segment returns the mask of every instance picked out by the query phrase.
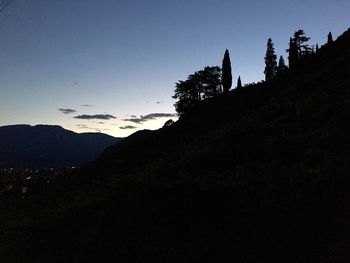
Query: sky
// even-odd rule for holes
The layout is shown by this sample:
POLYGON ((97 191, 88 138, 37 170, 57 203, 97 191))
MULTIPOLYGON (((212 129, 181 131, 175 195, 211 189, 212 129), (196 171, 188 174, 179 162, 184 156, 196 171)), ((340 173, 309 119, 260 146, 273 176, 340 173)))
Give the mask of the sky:
POLYGON ((176 120, 173 96, 175 82, 186 79, 188 75, 207 66, 221 65, 225 49, 229 49, 231 58, 233 82, 241 75, 243 84, 261 81, 264 77, 264 60, 267 38, 272 37, 277 55, 283 55, 287 61, 285 50, 293 33, 301 27, 311 39, 309 45, 324 44, 330 30, 335 38, 350 27, 350 0, 344 0, 185 0, 73 0, 0 0, 0 126, 18 124, 43 124, 58 125, 77 132, 102 132, 121 138, 141 129, 158 129, 169 119, 176 120))

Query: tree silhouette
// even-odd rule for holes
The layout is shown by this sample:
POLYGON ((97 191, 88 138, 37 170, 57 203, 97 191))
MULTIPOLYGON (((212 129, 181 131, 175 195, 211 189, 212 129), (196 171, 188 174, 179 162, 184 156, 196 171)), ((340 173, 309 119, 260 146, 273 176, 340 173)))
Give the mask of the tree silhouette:
POLYGON ((267 44, 267 48, 265 58, 265 71, 264 69, 265 76, 265 80, 268 81, 272 79, 276 75, 277 71, 277 57, 275 53, 274 45, 271 38, 269 38, 267 44))
POLYGON ((299 59, 299 55, 297 47, 293 38, 290 38, 289 46, 289 50, 288 48, 287 51, 289 54, 288 58, 289 62, 289 68, 291 68, 291 69, 295 67, 299 59))
POLYGON ((310 37, 305 36, 305 34, 304 30, 300 29, 294 33, 294 37, 293 40, 295 44, 298 51, 299 56, 299 60, 302 56, 307 55, 311 52, 311 49, 308 44, 306 44, 310 39, 310 37))
POLYGON ((178 100, 174 105, 176 110, 179 114, 180 115, 184 114, 186 112, 196 105, 200 99, 200 96, 198 86, 190 77, 185 81, 180 81, 175 84, 175 93, 173 97, 173 98, 178 100))
POLYGON ((223 91, 224 93, 228 93, 232 85, 232 73, 230 57, 229 52, 226 48, 222 64, 222 79, 223 91))
POLYGON ((289 68, 294 68, 297 64, 302 58, 303 57, 309 55, 312 51, 312 50, 307 43, 310 39, 309 37, 305 36, 305 34, 304 30, 300 29, 299 30, 295 32, 293 38, 290 38, 289 47, 290 48, 286 50, 289 54, 289 68))
POLYGON ((235 88, 239 89, 243 87, 242 86, 241 78, 239 75, 237 82, 237 87, 235 88))
POLYGON ((318 53, 319 55, 319 47, 317 43, 316 45, 316 52, 315 50, 317 56, 318 53))
POLYGON ((167 128, 171 126, 175 123, 172 119, 167 120, 164 124, 163 127, 163 128, 167 128))
POLYGON ((221 93, 221 71, 220 67, 216 66, 212 66, 214 67, 206 67, 202 70, 198 72, 199 80, 200 78, 201 88, 201 94, 203 95, 200 97, 204 99, 214 97, 221 93))
POLYGON ((285 65, 285 62, 283 56, 281 55, 279 59, 279 62, 277 68, 277 73, 279 74, 283 72, 287 69, 289 68, 285 65))
POLYGON ((174 105, 176 110, 180 116, 184 114, 194 107, 201 100, 213 97, 221 93, 221 74, 220 67, 216 66, 211 67, 206 67, 202 70, 196 72, 188 76, 187 80, 183 81, 178 81, 175 85, 175 93, 173 98, 178 100, 174 105))
POLYGON ((331 32, 329 32, 328 37, 328 38, 327 44, 331 44, 335 41, 333 41, 333 37, 331 32))

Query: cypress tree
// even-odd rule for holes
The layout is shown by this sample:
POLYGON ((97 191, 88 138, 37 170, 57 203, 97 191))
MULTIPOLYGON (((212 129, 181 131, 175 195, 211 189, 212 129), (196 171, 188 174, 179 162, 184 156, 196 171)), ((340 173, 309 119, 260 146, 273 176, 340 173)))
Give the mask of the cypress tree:
POLYGON ((223 91, 224 93, 228 93, 232 85, 232 79, 231 64, 229 52, 226 48, 222 64, 222 81, 223 91))
POLYGON ((329 32, 328 36, 328 40, 327 44, 331 44, 335 41, 333 41, 333 37, 331 32, 329 32))
POLYGON ((265 76, 265 80, 268 81, 272 79, 276 75, 277 71, 277 57, 275 53, 274 45, 271 38, 269 38, 267 43, 267 47, 265 59, 265 72, 264 70, 265 76))
POLYGON ((240 75, 237 81, 237 87, 235 88, 239 89, 242 88, 241 76, 240 78, 240 75))

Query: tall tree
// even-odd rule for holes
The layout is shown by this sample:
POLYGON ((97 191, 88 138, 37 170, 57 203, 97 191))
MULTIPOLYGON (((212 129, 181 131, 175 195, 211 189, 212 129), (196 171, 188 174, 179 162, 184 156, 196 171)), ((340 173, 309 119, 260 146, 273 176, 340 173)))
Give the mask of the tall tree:
POLYGON ((269 38, 267 44, 267 48, 265 58, 265 71, 264 69, 265 76, 265 80, 268 81, 275 77, 275 76, 277 72, 277 57, 275 53, 274 45, 271 38, 269 38))
POLYGON ((327 44, 331 44, 335 41, 333 41, 333 37, 331 32, 329 32, 328 36, 328 40, 327 44))
POLYGON ((290 38, 289 47, 290 48, 286 50, 289 54, 288 58, 289 62, 289 68, 291 68, 291 69, 295 67, 299 59, 299 55, 297 46, 293 38, 290 38))
POLYGON ((223 91, 224 93, 228 93, 232 85, 232 73, 230 57, 229 52, 226 48, 222 64, 222 81, 223 91))
POLYGON ((316 46, 316 50, 315 51, 316 55, 319 54, 319 46, 317 42, 316 46))
POLYGON ((290 39, 289 45, 289 49, 285 50, 289 53, 289 68, 294 68, 298 62, 300 60, 305 56, 311 54, 312 50, 307 43, 310 39, 310 38, 306 36, 304 30, 300 29, 299 30, 295 32, 293 37, 291 38, 290 39))
POLYGON ((307 55, 311 52, 311 49, 307 43, 310 39, 310 37, 307 37, 305 34, 304 30, 300 29, 294 33, 294 37, 293 39, 298 51, 299 56, 299 60, 302 56, 307 55))
POLYGON ((243 87, 242 86, 241 78, 239 75, 237 82, 237 87, 235 88, 239 89, 243 87))
POLYGON ((285 65, 285 61, 282 55, 281 55, 279 59, 279 62, 277 68, 277 73, 279 74, 283 72, 287 69, 289 68, 285 65))

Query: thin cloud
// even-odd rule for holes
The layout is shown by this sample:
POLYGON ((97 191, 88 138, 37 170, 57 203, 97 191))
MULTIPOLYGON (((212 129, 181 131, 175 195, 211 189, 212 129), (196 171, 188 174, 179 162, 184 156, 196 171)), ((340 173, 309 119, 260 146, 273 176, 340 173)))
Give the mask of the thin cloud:
POLYGON ((65 109, 61 108, 59 109, 58 109, 61 113, 66 114, 71 114, 77 112, 76 110, 72 109, 65 109))
POLYGON ((163 104, 163 101, 156 101, 156 104, 163 104))
POLYGON ((84 104, 80 106, 87 107, 92 107, 93 105, 88 104, 84 104))
POLYGON ((118 127, 123 130, 130 129, 135 129, 138 127, 130 125, 125 125, 127 126, 118 127))
POLYGON ((110 131, 110 129, 103 129, 94 127, 90 127, 84 124, 78 124, 77 126, 79 129, 90 130, 97 132, 108 131, 110 131))
POLYGON ((162 118, 167 117, 165 118, 177 117, 177 114, 169 113, 153 113, 143 116, 139 117, 141 118, 136 118, 124 119, 124 121, 127 121, 139 124, 141 124, 148 121, 157 119, 158 118, 162 118))
POLYGON ((108 114, 100 114, 90 115, 82 114, 84 115, 80 115, 73 117, 76 119, 92 120, 94 119, 101 120, 105 120, 116 119, 116 117, 112 115, 108 114))

